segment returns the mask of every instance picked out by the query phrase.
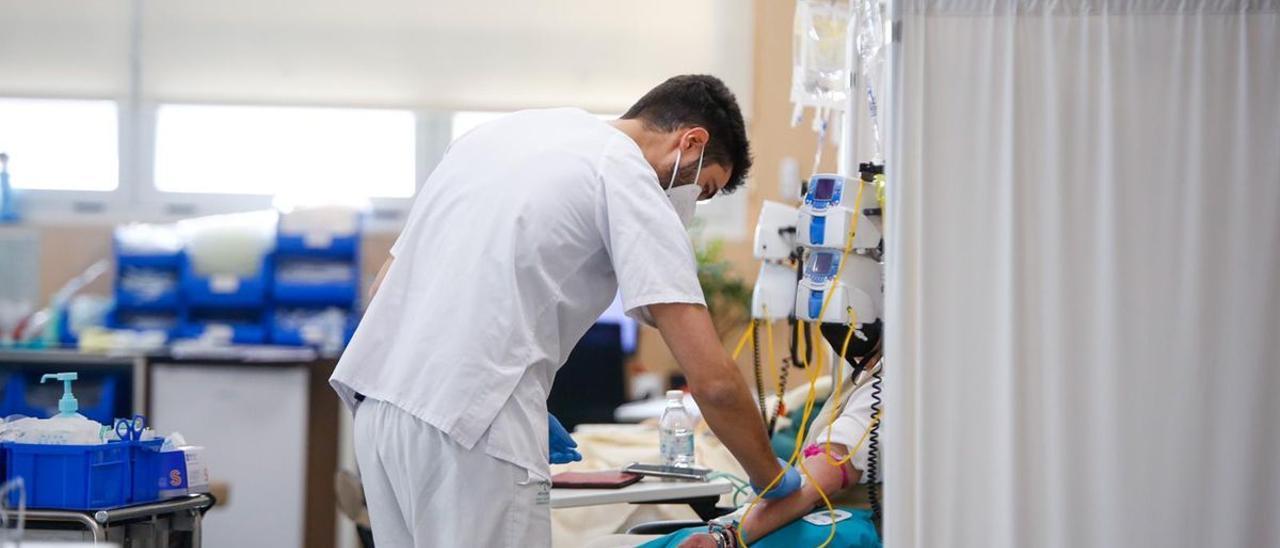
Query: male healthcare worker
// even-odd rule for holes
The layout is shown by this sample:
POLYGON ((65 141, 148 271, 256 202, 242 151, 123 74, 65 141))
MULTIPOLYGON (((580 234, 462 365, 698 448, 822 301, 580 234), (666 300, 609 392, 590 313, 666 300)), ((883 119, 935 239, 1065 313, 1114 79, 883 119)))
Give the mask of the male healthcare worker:
POLYGON ((373 286, 374 293, 360 326, 329 381, 354 413, 354 440, 375 542, 380 548, 442 546, 550 546, 549 455, 573 455, 573 441, 547 417, 546 399, 556 373, 575 345, 620 290, 627 313, 655 325, 673 353, 708 424, 740 462, 754 485, 764 487, 783 475, 766 497, 779 498, 797 490, 800 480, 794 469, 785 474, 771 451, 760 417, 743 379, 717 339, 697 278, 694 254, 685 228, 697 202, 739 187, 751 164, 742 116, 733 94, 715 77, 690 75, 671 78, 646 94, 621 119, 606 123, 579 109, 524 110, 478 127, 455 141, 419 191, 406 224, 373 286))

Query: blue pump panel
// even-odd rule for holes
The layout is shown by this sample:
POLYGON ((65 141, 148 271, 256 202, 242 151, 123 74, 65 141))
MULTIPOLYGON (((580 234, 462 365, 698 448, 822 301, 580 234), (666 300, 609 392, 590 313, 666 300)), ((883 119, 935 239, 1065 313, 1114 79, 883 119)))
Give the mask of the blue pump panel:
POLYGON ((806 261, 804 272, 806 279, 815 284, 820 284, 825 283, 833 279, 839 270, 840 262, 840 253, 831 251, 815 251, 809 255, 806 261))
POLYGON ((809 230, 810 231, 809 238, 810 242, 814 245, 823 245, 825 238, 825 225, 826 217, 813 216, 811 219, 809 230))
POLYGON ((841 203, 844 184, 843 177, 836 175, 816 175, 810 180, 804 202, 806 206, 815 211, 824 211, 833 206, 841 203))
POLYGON ((814 319, 819 319, 823 302, 823 298, 824 292, 820 290, 811 290, 808 302, 809 313, 808 316, 814 319))

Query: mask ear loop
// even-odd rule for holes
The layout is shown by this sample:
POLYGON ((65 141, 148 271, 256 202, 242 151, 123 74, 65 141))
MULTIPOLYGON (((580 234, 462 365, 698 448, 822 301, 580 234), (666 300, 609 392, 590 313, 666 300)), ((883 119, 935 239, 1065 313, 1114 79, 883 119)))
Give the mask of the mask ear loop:
POLYGON ((703 162, 705 155, 705 144, 700 152, 697 169, 695 175, 693 182, 694 185, 697 185, 701 170, 703 166, 703 162))
POLYGON ((680 161, 682 157, 682 151, 677 147, 677 157, 673 167, 673 171, 668 183, 663 190, 667 191, 671 190, 674 186, 675 181, 680 167, 680 161))
MULTIPOLYGON (((668 191, 675 187, 674 186, 680 167, 680 162, 682 158, 682 151, 677 147, 677 157, 673 169, 672 174, 667 185, 664 187, 664 191, 668 191)), ((694 184, 696 185, 702 168, 705 156, 705 144, 700 152, 697 168, 694 179, 694 184)))

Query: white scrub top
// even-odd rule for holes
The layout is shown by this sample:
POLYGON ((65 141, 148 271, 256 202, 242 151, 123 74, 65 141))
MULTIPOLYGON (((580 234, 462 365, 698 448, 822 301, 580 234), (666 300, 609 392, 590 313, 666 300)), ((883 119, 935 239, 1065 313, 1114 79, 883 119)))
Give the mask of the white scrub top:
MULTIPOLYGON (((812 441, 822 447, 827 443, 842 445, 848 449, 859 448, 851 460, 851 465, 862 473, 859 483, 867 483, 873 479, 867 472, 870 453, 869 438, 863 439, 873 415, 872 409, 874 388, 872 378, 868 375, 855 387, 842 408, 841 412, 831 424, 815 424, 813 428, 820 428, 818 435, 812 441), (858 447, 858 442, 862 440, 862 445, 858 447)), ((877 472, 883 472, 881 467, 877 472)), ((879 407, 883 409, 883 404, 879 407)))
POLYGON ((704 303, 690 239, 636 143, 622 132, 580 109, 524 110, 478 127, 455 141, 418 193, 405 227, 392 249, 393 263, 329 381, 351 409, 356 393, 395 405, 440 430, 468 449, 483 441, 486 454, 519 465, 545 480, 548 476, 546 399, 555 374, 575 345, 620 290, 624 307, 633 318, 653 303, 704 303))

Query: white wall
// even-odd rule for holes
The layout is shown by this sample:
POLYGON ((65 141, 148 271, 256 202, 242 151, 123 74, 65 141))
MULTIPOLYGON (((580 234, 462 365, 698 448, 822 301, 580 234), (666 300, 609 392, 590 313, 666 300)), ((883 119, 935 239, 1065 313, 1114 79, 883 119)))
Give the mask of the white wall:
POLYGON ((599 111, 621 111, 643 92, 671 74, 705 71, 723 77, 747 105, 751 102, 752 3, 735 0, 684 2, 677 0, 549 0, 534 2, 515 0, 377 0, 357 2, 342 0, 97 0, 90 2, 63 0, 0 0, 0 95, 70 94, 109 96, 128 93, 131 20, 136 16, 139 90, 148 100, 259 103, 303 103, 498 109, 572 104, 599 111))

